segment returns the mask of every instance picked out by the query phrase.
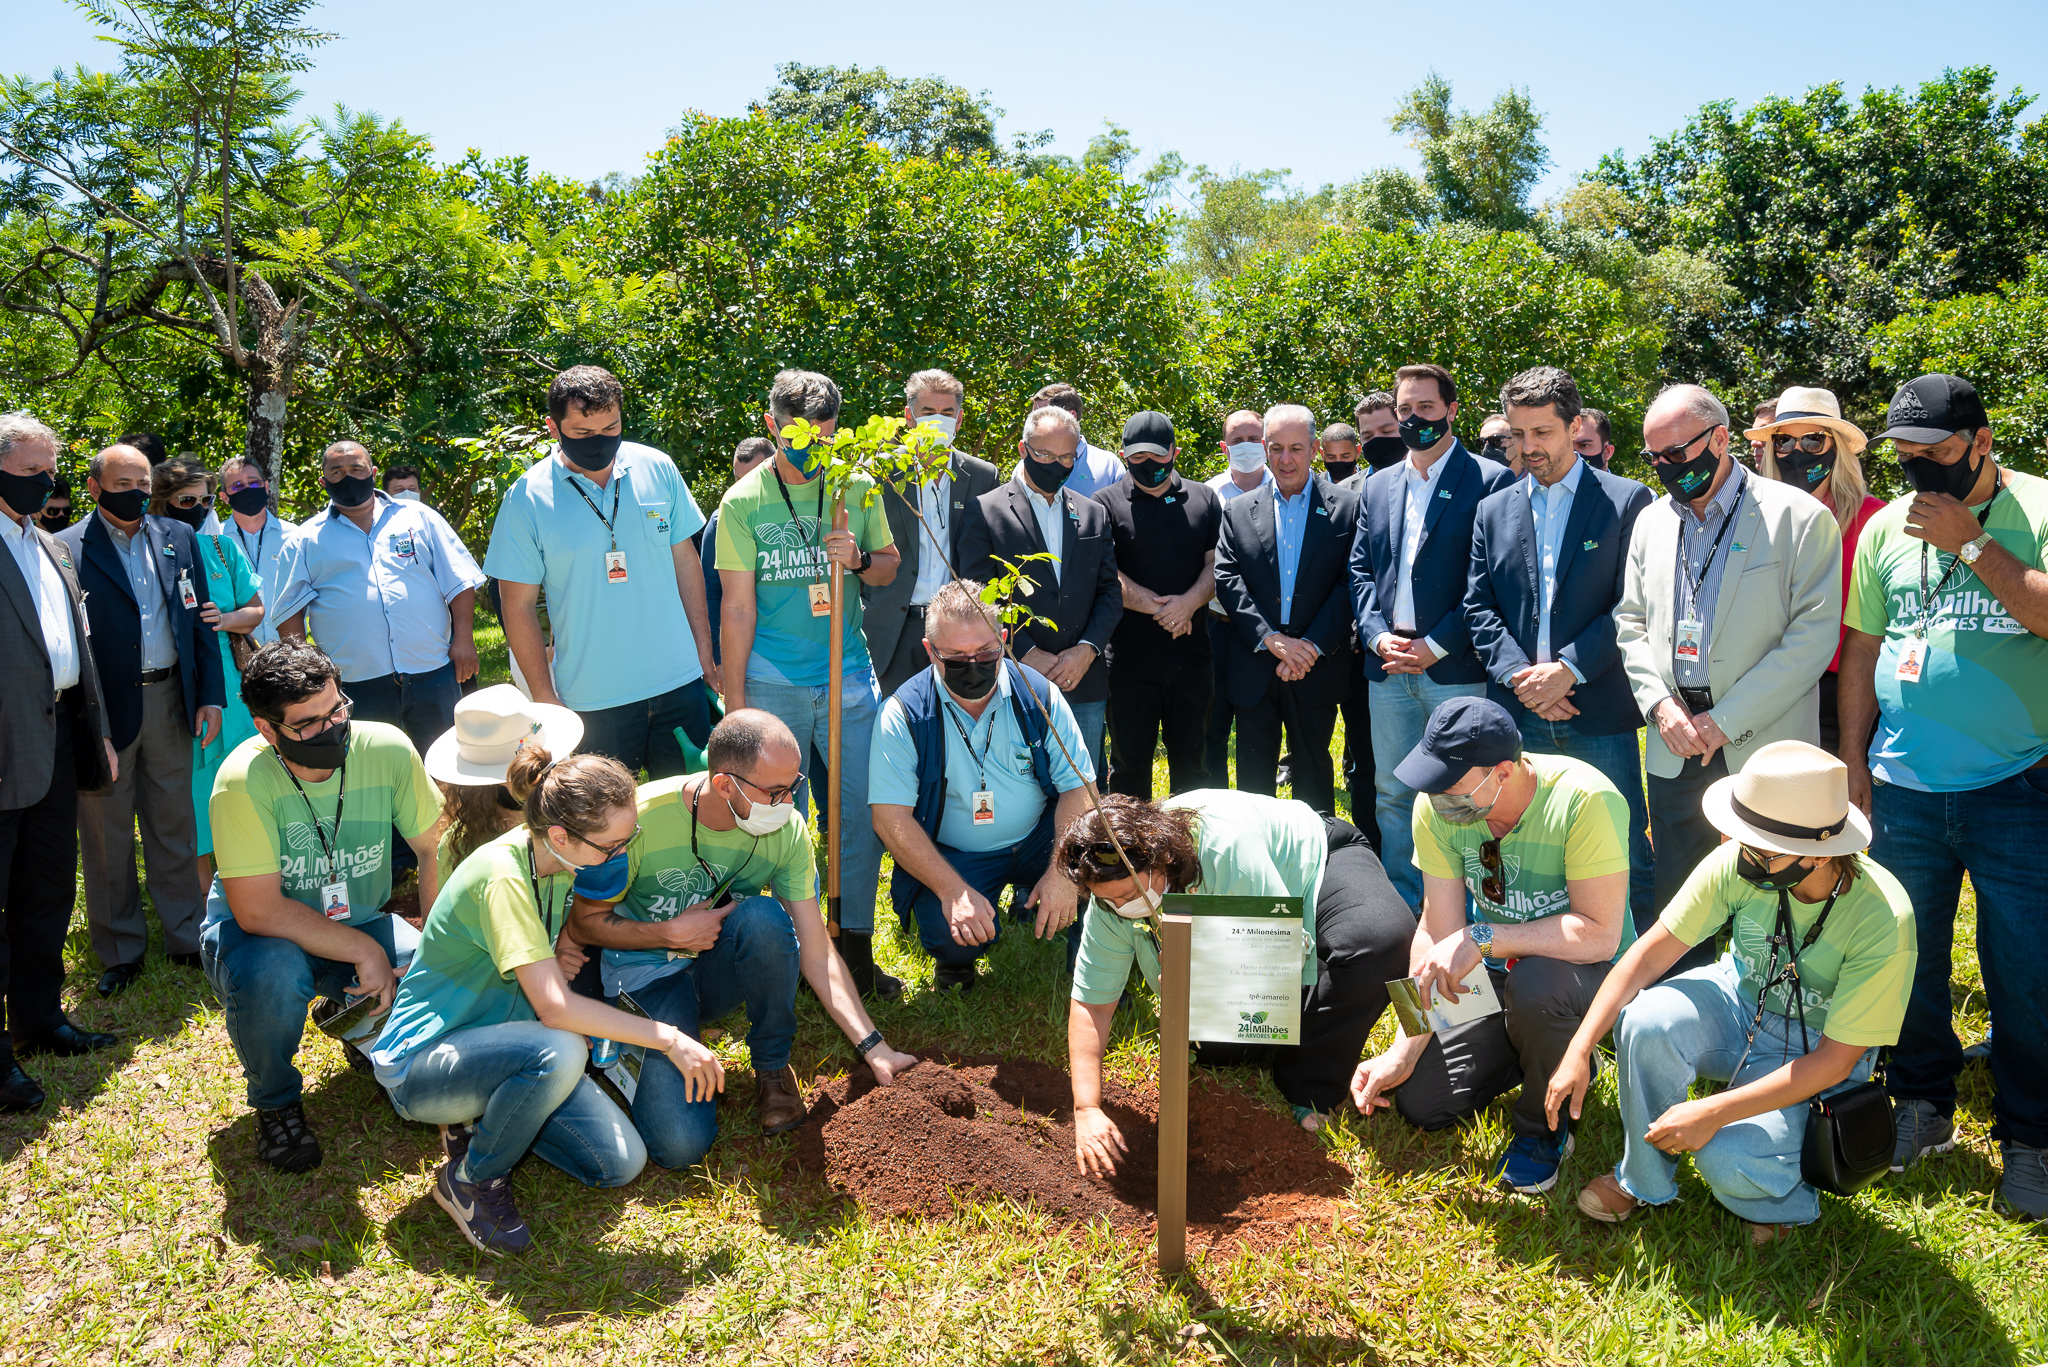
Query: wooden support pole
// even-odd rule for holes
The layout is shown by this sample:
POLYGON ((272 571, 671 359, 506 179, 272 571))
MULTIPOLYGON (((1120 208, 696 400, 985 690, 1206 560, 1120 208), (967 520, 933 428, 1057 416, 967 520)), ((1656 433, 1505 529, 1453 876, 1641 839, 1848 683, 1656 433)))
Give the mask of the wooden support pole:
MULTIPOLYGON (((828 756, 829 779, 826 805, 828 828, 827 851, 827 910, 828 932, 835 939, 840 933, 841 918, 842 780, 842 714, 841 691, 844 671, 845 573, 837 563, 827 563, 829 593, 828 756)), ((832 530, 845 530, 848 519, 843 499, 835 499, 832 530)))
POLYGON ((1177 1275, 1186 1269, 1186 1202, 1188 1162, 1189 998, 1192 917, 1168 914, 1162 917, 1161 1010, 1158 1095, 1158 1266, 1163 1275, 1177 1275))

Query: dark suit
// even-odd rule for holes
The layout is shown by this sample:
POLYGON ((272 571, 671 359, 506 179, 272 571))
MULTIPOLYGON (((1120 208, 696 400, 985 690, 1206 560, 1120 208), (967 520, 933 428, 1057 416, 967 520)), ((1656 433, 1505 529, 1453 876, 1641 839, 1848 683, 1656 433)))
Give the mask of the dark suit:
MULTIPOLYGON (((862 584, 863 628, 883 698, 888 697, 908 678, 929 664, 922 647, 923 606, 911 607, 926 537, 915 504, 886 485, 881 492, 884 511, 902 561, 892 582, 879 588, 862 584)), ((947 558, 956 573, 965 574, 960 557, 964 527, 979 515, 978 499, 995 488, 1000 479, 994 464, 956 451, 948 468, 950 478, 946 525, 947 558)))
POLYGON ((1228 701, 1238 712, 1237 786, 1242 790, 1273 795, 1283 724, 1290 738, 1294 796, 1328 815, 1334 813, 1334 784, 1329 749, 1338 706, 1349 695, 1355 663, 1345 552, 1353 538, 1358 506, 1355 496, 1315 475, 1306 488, 1309 503, 1291 601, 1283 605, 1276 519, 1277 485, 1265 485, 1225 506, 1216 557, 1217 596, 1231 619, 1224 678, 1228 701), (1309 641, 1322 653, 1303 679, 1289 682, 1278 678, 1276 660, 1262 645, 1275 632, 1309 641))
POLYGON ((196 953, 203 897, 198 881, 192 790, 193 741, 200 708, 225 706, 223 668, 216 635, 198 614, 208 589, 194 531, 173 520, 146 515, 135 536, 143 541, 178 657, 175 678, 144 684, 142 625, 134 583, 103 516, 96 513, 59 535, 77 559, 105 696, 109 731, 120 761, 114 782, 81 794, 79 828, 83 851, 84 890, 95 952, 106 967, 140 962, 148 943, 133 855, 136 820, 140 818, 145 870, 169 954, 196 953), (188 609, 178 586, 183 575, 194 589, 195 604, 188 609))
POLYGON ((78 790, 106 782, 106 720, 73 554, 55 537, 38 529, 31 517, 25 529, 56 568, 64 586, 79 663, 79 682, 59 696, 33 592, 12 553, 0 548, 0 994, 9 1036, 0 1042, 0 1058, 11 1053, 14 1042, 45 1035, 64 1024, 60 995, 64 972, 62 953, 75 895, 78 790))

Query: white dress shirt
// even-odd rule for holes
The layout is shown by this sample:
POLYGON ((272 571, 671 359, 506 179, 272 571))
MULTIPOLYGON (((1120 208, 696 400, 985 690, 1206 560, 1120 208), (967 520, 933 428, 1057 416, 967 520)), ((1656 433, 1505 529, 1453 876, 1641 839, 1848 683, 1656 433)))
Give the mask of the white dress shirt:
MULTIPOLYGON (((1536 481, 1533 475, 1525 477, 1537 539, 1540 595, 1537 649, 1537 663, 1547 663, 1556 660, 1551 641, 1551 615, 1556 591, 1557 569, 1563 547, 1563 535, 1585 467, 1584 460, 1575 459, 1568 473, 1547 488, 1536 481)), ((1584 683, 1583 676, 1567 662, 1568 667, 1584 683)))
POLYGON ((919 532, 919 556, 911 601, 912 606, 926 606, 934 593, 950 578, 947 563, 949 558, 950 476, 948 472, 919 487, 921 522, 919 532))
MULTIPOLYGON (((1376 653, 1387 637, 1395 633, 1412 638, 1417 628, 1413 576, 1413 567, 1423 533, 1430 504, 1447 461, 1447 454, 1432 463, 1426 475, 1417 470, 1414 452, 1403 464, 1405 498, 1399 570, 1390 617, 1395 632, 1384 633, 1372 643, 1376 653)), ((1444 653, 1433 640, 1425 637, 1421 641, 1440 659, 1444 653)))
POLYGON ((21 571, 37 608, 39 625, 51 665, 55 691, 61 692, 80 683, 80 657, 66 589, 60 573, 38 539, 30 534, 26 524, 17 524, 12 518, 0 514, 0 534, 21 571))
POLYGON ((1064 506, 1062 495, 1066 489, 1057 490, 1050 499, 1041 495, 1026 477, 1021 460, 1012 478, 1024 492, 1045 544, 1053 559, 1049 562, 1032 561, 1022 567, 1024 574, 1035 579, 1048 573, 1055 584, 1061 583, 1061 560, 1064 545, 1062 525, 1064 506))

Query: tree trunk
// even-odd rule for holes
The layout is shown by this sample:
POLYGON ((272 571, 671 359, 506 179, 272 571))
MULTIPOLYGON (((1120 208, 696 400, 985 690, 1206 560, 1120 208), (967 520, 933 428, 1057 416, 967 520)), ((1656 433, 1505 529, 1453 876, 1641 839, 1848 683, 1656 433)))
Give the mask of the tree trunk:
POLYGON ((279 485, 290 387, 289 375, 280 376, 278 369, 259 361, 242 372, 246 398, 246 422, 245 456, 258 467, 271 491, 274 506, 279 485))

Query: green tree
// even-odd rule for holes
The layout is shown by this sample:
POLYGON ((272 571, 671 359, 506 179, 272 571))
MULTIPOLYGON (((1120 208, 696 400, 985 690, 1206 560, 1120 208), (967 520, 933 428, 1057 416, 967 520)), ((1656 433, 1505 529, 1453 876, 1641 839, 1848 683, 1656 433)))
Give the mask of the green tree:
POLYGON ((1423 183, 1436 207, 1436 217, 1497 229, 1521 228, 1532 220, 1526 197, 1551 160, 1539 136, 1543 120, 1524 91, 1511 88, 1498 95, 1489 109, 1477 114, 1452 108, 1452 88, 1448 81, 1432 71, 1421 85, 1408 92, 1389 122, 1394 131, 1410 133, 1423 162, 1423 183))
POLYGON ((750 109, 778 119, 802 121, 832 130, 850 122, 861 134, 900 155, 932 158, 950 151, 964 156, 985 155, 994 161, 1027 162, 1053 138, 1049 131, 1016 135, 1007 151, 999 140, 995 124, 1006 112, 992 105, 987 90, 976 94, 933 75, 914 78, 892 78, 884 68, 817 66, 791 62, 777 67, 777 84, 750 109))
POLYGON ((1201 284, 1210 285, 1236 277, 1263 252, 1295 257, 1313 246, 1326 224, 1334 193, 1328 186, 1312 193, 1287 187, 1285 168, 1221 175, 1202 165, 1187 174, 1192 190, 1192 209, 1178 218, 1179 240, 1186 268, 1201 284))

